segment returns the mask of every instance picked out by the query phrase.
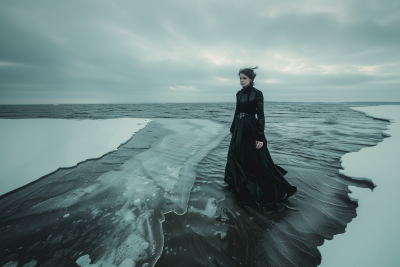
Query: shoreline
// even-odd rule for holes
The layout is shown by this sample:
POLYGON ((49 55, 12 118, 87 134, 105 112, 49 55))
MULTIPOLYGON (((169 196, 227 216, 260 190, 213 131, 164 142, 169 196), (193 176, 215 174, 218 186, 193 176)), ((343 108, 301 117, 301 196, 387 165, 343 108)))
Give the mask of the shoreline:
POLYGON ((365 116, 380 120, 391 121, 382 135, 388 137, 375 146, 363 148, 359 151, 345 154, 341 158, 343 169, 339 173, 357 180, 366 178, 376 184, 375 190, 371 191, 349 185, 350 192, 349 197, 358 202, 357 215, 348 225, 344 234, 334 236, 333 240, 326 240, 323 245, 319 247, 322 257, 322 262, 320 266, 326 267, 335 266, 396 266, 400 260, 398 252, 398 242, 400 235, 397 226, 400 222, 400 215, 399 208, 400 198, 395 190, 400 186, 400 182, 397 178, 396 169, 400 152, 400 105, 383 105, 385 106, 351 107, 355 111, 364 113, 365 116))
POLYGON ((72 168, 85 161, 100 158, 110 152, 117 150, 119 146, 130 140, 135 133, 144 128, 151 121, 147 119, 126 118, 101 120, 83 120, 49 119, 0 119, 0 125, 3 130, 0 134, 0 144, 2 148, 0 166, 1 171, 0 176, 0 198, 7 194, 49 175, 61 168, 72 168))

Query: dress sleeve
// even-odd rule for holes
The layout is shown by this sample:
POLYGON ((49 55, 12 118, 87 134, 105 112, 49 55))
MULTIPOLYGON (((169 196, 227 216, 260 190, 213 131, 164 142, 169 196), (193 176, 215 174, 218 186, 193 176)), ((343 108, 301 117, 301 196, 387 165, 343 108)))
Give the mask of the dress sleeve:
POLYGON ((236 95, 236 107, 233 120, 230 128, 230 132, 233 133, 233 131, 235 124, 235 119, 238 115, 239 114, 238 109, 238 103, 237 98, 240 91, 238 91, 236 95))
POLYGON ((257 141, 263 141, 265 124, 264 107, 264 100, 263 95, 261 91, 257 92, 255 100, 256 101, 257 113, 258 126, 257 133, 257 141))

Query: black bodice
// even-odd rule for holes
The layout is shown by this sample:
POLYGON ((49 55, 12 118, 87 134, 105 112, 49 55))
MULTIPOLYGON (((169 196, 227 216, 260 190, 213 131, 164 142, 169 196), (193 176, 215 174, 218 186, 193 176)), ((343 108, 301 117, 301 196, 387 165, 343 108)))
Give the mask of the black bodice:
POLYGON ((253 115, 257 114, 258 125, 257 134, 257 141, 262 141, 263 139, 265 123, 264 110, 263 103, 264 105, 264 100, 262 92, 251 86, 242 89, 237 92, 236 97, 237 101, 236 102, 236 108, 234 118, 230 130, 231 134, 233 132, 233 128, 235 124, 236 119, 239 113, 245 113, 253 115))

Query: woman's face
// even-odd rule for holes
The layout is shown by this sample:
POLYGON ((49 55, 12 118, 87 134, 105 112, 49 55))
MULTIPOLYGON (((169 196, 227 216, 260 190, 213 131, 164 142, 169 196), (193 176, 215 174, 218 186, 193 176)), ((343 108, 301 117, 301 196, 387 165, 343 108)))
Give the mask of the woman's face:
POLYGON ((250 84, 251 80, 247 77, 249 76, 247 76, 242 73, 240 73, 240 83, 242 87, 246 87, 250 84))

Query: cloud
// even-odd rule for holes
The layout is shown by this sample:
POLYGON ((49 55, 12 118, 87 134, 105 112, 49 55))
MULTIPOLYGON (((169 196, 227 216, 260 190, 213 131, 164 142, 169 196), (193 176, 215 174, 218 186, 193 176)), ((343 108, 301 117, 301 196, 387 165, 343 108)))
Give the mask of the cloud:
POLYGON ((398 1, 345 0, 331 1, 308 0, 296 1, 220 1, 160 1, 156 2, 118 1, 78 1, 58 2, 44 0, 38 1, 0 2, 0 30, 2 37, 0 44, 0 96, 2 104, 27 103, 117 102, 138 102, 142 101, 183 102, 198 99, 202 101, 234 101, 234 95, 240 87, 236 72, 241 68, 259 65, 257 86, 266 93, 280 90, 281 96, 274 99, 281 101, 296 101, 298 93, 313 92, 308 101, 332 100, 339 101, 356 101, 361 90, 368 87, 371 102, 376 99, 374 92, 383 99, 400 101, 399 81, 400 71, 400 27, 400 5, 398 1), (345 90, 351 92, 345 96, 341 91, 345 90), (316 92, 315 87, 322 88, 316 92))
POLYGON ((167 88, 170 88, 168 89, 175 90, 182 90, 186 91, 188 90, 192 91, 193 90, 197 90, 195 89, 191 86, 174 86, 176 87, 171 86, 167 88))

